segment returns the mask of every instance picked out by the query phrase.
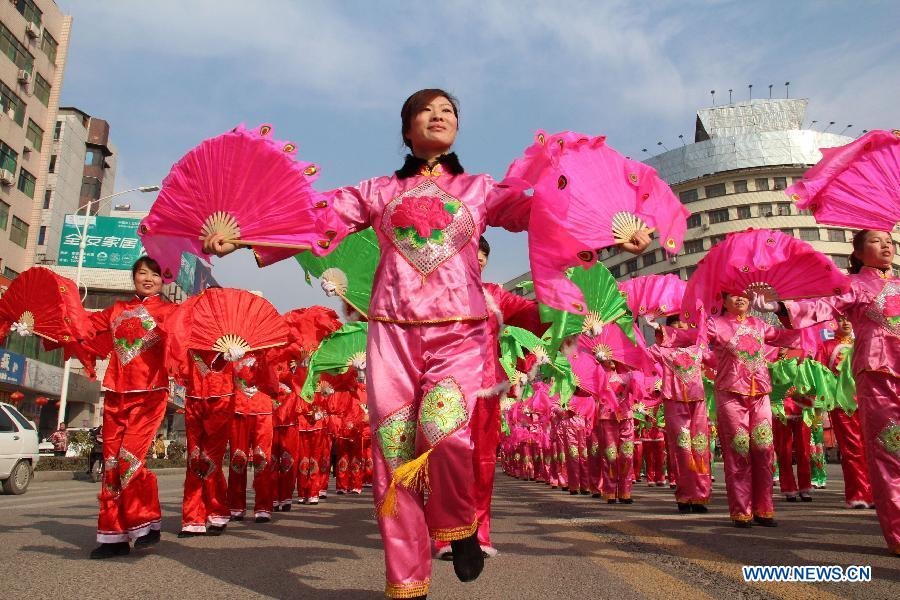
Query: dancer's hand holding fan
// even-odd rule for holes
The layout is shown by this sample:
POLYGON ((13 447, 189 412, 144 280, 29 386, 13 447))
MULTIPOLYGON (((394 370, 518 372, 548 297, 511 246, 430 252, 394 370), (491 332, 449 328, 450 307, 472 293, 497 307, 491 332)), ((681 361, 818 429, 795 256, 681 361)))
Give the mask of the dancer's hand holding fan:
POLYGON ((536 143, 526 150, 524 156, 511 165, 502 184, 519 189, 534 188, 529 239, 531 267, 538 301, 556 308, 585 315, 588 311, 581 291, 564 278, 565 269, 577 266, 588 268, 598 260, 598 250, 615 245, 638 254, 649 244, 649 233, 658 232, 665 251, 674 254, 680 249, 689 212, 652 168, 642 163, 628 159, 606 145, 605 137, 594 137, 568 132, 551 135, 538 131, 536 143))
POLYGON ((177 275, 184 250, 204 258, 202 239, 217 233, 225 243, 236 245, 280 247, 311 251, 316 254, 326 254, 333 239, 346 230, 329 207, 328 198, 313 189, 312 182, 317 178, 318 166, 294 159, 298 147, 293 143, 273 139, 271 125, 263 125, 253 130, 239 126, 232 131, 203 142, 178 161, 163 182, 162 188, 148 215, 137 228, 147 252, 160 263, 165 281, 172 281, 177 275))
POLYGON ((869 132, 845 146, 820 149, 823 157, 817 164, 806 172, 802 180, 787 188, 785 192, 796 204, 799 209, 811 210, 817 222, 824 224, 891 232, 900 220, 900 130, 887 131, 877 130, 869 132))

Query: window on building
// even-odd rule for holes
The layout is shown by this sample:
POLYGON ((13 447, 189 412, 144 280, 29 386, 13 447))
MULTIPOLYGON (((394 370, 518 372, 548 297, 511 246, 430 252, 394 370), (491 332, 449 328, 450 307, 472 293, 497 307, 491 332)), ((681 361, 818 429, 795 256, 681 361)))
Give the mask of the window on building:
POLYGON ((759 216, 764 217, 771 217, 773 214, 772 209, 772 205, 769 203, 763 203, 758 205, 759 211, 759 216))
POLYGON ((803 180, 803 177, 793 177, 792 179, 792 183, 797 183, 803 180))
POLYGON ((20 69, 22 69, 29 73, 33 72, 33 56, 11 30, 0 22, 0 51, 4 54, 20 69))
POLYGON ((694 202, 699 200, 698 189, 691 189, 679 192, 679 198, 682 203, 687 203, 694 202))
POLYGON ((713 246, 725 240, 726 236, 727 235, 721 234, 717 235, 715 235, 710 237, 710 245, 713 246))
POLYGON ((614 278, 617 278, 621 276, 621 270, 620 265, 615 265, 608 268, 610 272, 614 278))
MULTIPOLYGON (((16 278, 19 274, 18 272, 8 267, 4 267, 3 272, 3 276, 11 280, 16 278)), ((16 337, 21 337, 19 336, 10 336, 10 340, 16 337)))
POLYGON ((48 168, 48 172, 50 173, 54 173, 56 172, 57 160, 57 155, 51 155, 48 168))
POLYGON ((16 0, 15 4, 17 9, 27 21, 39 25, 41 24, 42 12, 38 7, 33 0, 16 0))
POLYGON ((813 241, 820 240, 820 233, 819 229, 815 228, 800 228, 799 232, 800 234, 800 239, 807 241, 813 241))
POLYGON ((31 198, 34 198, 36 183, 36 178, 29 172, 23 168, 19 172, 18 184, 17 186, 20 191, 31 198))
POLYGON ((39 233, 37 243, 37 245, 44 245, 46 240, 46 233, 47 227, 42 225, 39 229, 39 233))
POLYGON ((16 173, 18 153, 8 146, 4 142, 0 141, 0 169, 6 170, 12 173, 16 173))
POLYGON ((709 212, 710 222, 712 224, 720 223, 729 221, 729 212, 727 208, 723 209, 720 209, 709 212))
POLYGON ((55 64, 58 50, 58 43, 49 33, 46 28, 43 31, 41 43, 41 49, 45 54, 51 63, 55 64))
POLYGON ((643 262, 643 266, 647 266, 652 265, 658 262, 658 251, 654 251, 642 254, 643 262))
POLYGON ((43 205, 43 209, 49 209, 51 204, 53 190, 49 189, 46 189, 45 192, 43 205))
POLYGON ((735 193, 745 193, 748 191, 747 180, 736 180, 733 184, 735 193))
POLYGON ((697 265, 694 265, 686 267, 685 272, 685 277, 688 279, 692 276, 697 269, 697 265))
POLYGON ((95 200, 99 198, 101 191, 101 183, 96 177, 83 177, 83 181, 81 189, 80 196, 83 199, 95 200))
POLYGON ((791 213, 791 207, 790 203, 777 203, 778 214, 781 216, 789 216, 791 213))
POLYGON ((702 252, 704 249, 703 243, 703 239, 689 240, 685 240, 683 246, 685 254, 689 254, 693 253, 702 252))
POLYGON ((24 248, 26 247, 29 225, 24 221, 13 215, 9 237, 12 242, 24 248))
POLYGON ((782 231, 780 232, 793 236, 794 234, 794 230, 791 228, 783 228, 779 230, 782 231))
POLYGON ((750 206, 739 206, 737 209, 737 213, 738 219, 747 219, 751 218, 751 211, 750 206))
POLYGON ((49 106, 49 101, 51 89, 51 84, 38 72, 35 77, 33 90, 34 96, 38 98, 45 106, 49 106))
POLYGON ((6 116, 15 122, 20 126, 24 126, 25 110, 25 105, 21 98, 16 94, 7 85, 0 81, 0 108, 6 116))
POLYGON ((839 269, 845 269, 849 268, 849 260, 847 256, 839 255, 831 255, 832 260, 839 269))
POLYGON ((786 189, 787 185, 787 181, 785 177, 775 177, 773 180, 773 190, 782 190, 786 189))
POLYGON ((0 199, 0 230, 6 231, 8 222, 9 217, 10 205, 0 199))
POLYGON ((626 262, 624 266, 625 270, 624 271, 625 274, 637 272, 638 268, 638 262, 637 257, 626 262))
POLYGON ((755 191, 769 191, 769 182, 768 178, 755 178, 755 191))
POLYGON ((26 132, 26 139, 30 141, 35 151, 41 151, 44 132, 34 121, 29 118, 28 121, 28 126, 26 132))
POLYGON ((726 193, 726 188, 725 183, 718 183, 720 184, 709 185, 704 187, 706 197, 709 198, 724 196, 726 193))
POLYGON ((104 157, 102 151, 98 149, 90 149, 86 151, 84 164, 87 166, 102 166, 104 162, 104 157))
POLYGON ((59 120, 58 120, 55 125, 54 132, 54 138, 53 136, 54 141, 58 141, 60 138, 63 126, 63 121, 59 120))
POLYGON ((700 227, 702 221, 701 218, 701 213, 695 213, 691 214, 687 220, 687 228, 693 228, 700 227))
POLYGON ((846 242, 846 235, 844 230, 838 229, 828 229, 828 241, 833 242, 846 242))

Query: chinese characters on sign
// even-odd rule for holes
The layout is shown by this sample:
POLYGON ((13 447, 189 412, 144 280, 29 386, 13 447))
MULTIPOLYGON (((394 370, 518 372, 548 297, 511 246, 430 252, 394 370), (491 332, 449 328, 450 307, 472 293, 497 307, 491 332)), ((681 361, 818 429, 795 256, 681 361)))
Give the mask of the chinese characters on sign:
MULTIPOLYGON (((141 219, 97 216, 87 218, 86 243, 83 266, 91 268, 130 269, 135 260, 145 253, 137 233, 137 227, 141 219)), ((58 265, 77 266, 80 241, 80 230, 85 227, 85 216, 66 215, 61 238, 58 265)))
POLYGON ((26 361, 25 357, 18 354, 4 350, 0 350, 0 382, 14 384, 22 384, 25 379, 26 361))

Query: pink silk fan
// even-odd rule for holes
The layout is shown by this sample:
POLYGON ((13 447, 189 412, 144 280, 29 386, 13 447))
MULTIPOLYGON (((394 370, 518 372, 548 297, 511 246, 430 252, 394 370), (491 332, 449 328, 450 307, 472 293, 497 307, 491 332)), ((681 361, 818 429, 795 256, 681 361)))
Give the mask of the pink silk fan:
POLYGON ((680 249, 689 212, 651 167, 624 157, 607 145, 603 136, 593 137, 567 131, 552 135, 539 130, 534 144, 526 150, 523 156, 512 163, 501 186, 534 190, 531 222, 541 224, 529 230, 529 251, 536 296, 539 301, 560 310, 584 314, 586 310, 583 294, 565 277, 564 270, 575 266, 589 268, 598 258, 598 249, 629 241, 637 231, 657 232, 666 251, 675 254, 680 249))
POLYGON ((665 275, 650 275, 637 277, 619 283, 619 288, 626 296, 627 305, 635 317, 647 315, 652 316, 664 316, 679 313, 684 292, 687 284, 677 276, 672 274, 665 275))
POLYGON ((317 165, 296 160, 296 144, 272 139, 272 127, 266 124, 249 131, 242 124, 228 133, 206 140, 190 151, 173 166, 148 216, 142 220, 138 230, 148 254, 160 263, 165 281, 177 277, 182 253, 186 251, 204 258, 201 239, 212 233, 222 233, 232 243, 247 246, 264 246, 308 250, 318 255, 326 254, 333 240, 345 229, 329 206, 328 198, 311 187, 318 174, 317 165))
POLYGON ((868 133, 847 145, 835 148, 820 148, 823 158, 805 174, 803 179, 787 188, 785 192, 796 204, 798 208, 811 210, 818 223, 890 232, 900 220, 900 130, 887 131, 877 130, 868 133))

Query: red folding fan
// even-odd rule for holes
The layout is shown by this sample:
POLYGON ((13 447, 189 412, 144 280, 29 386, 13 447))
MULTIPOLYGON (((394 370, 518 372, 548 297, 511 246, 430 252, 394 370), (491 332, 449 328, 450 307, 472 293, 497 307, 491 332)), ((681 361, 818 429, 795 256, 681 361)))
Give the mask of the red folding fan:
POLYGON ((317 349, 324 338, 341 328, 342 324, 335 310, 320 306, 310 306, 312 307, 295 309, 285 313, 284 318, 289 328, 292 342, 297 344, 302 352, 312 353, 317 349))
POLYGON ((229 132, 203 142, 178 161, 163 182, 162 189, 149 214, 141 223, 138 230, 148 254, 162 265, 164 279, 172 281, 177 275, 184 251, 203 257, 201 238, 213 233, 224 234, 229 242, 250 246, 269 246, 307 250, 319 255, 326 254, 334 239, 347 231, 331 208, 327 197, 311 188, 319 170, 316 165, 295 160, 296 148, 295 143, 273 140, 271 125, 263 125, 252 131, 240 126, 229 132))
POLYGON ((83 309, 79 300, 77 287, 74 282, 43 267, 33 267, 20 274, 11 284, 0 300, 0 337, 5 337, 11 328, 23 335, 35 335, 56 344, 65 343, 90 337, 89 313, 83 309))
POLYGON ((206 289, 189 308, 191 315, 184 317, 188 327, 187 339, 184 348, 222 352, 237 349, 245 353, 285 345, 289 340, 289 329, 284 319, 270 302, 248 291, 226 288, 206 289))

